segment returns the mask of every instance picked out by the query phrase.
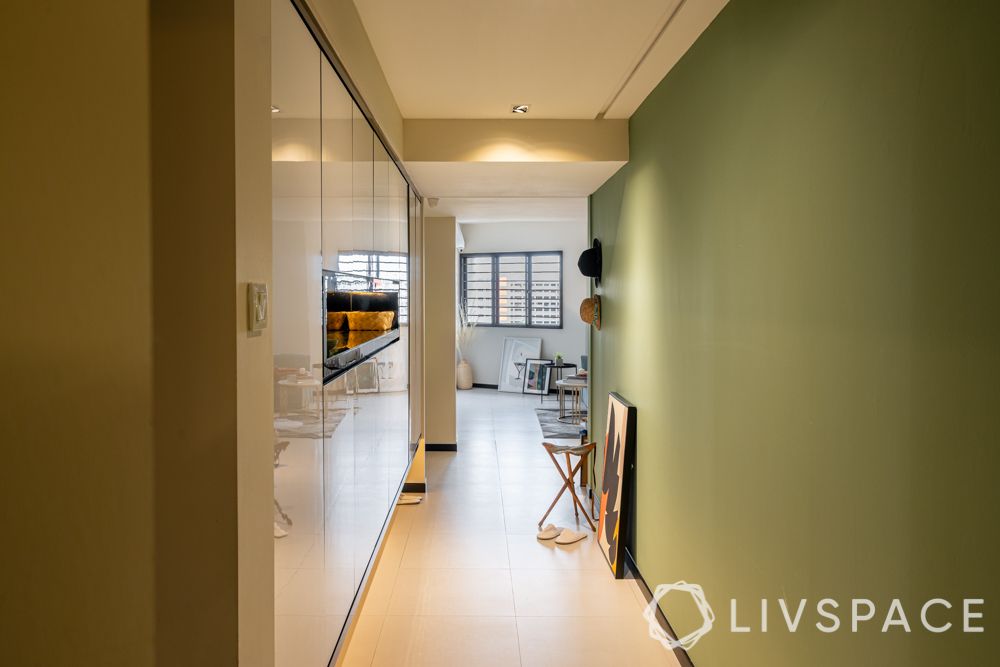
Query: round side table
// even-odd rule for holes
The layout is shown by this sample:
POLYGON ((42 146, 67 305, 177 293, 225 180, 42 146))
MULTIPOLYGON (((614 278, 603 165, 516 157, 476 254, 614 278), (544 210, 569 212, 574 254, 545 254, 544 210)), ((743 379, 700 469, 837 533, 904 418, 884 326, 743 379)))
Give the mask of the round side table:
MULTIPOLYGON (((578 368, 576 364, 572 363, 566 363, 556 364, 551 362, 546 364, 551 370, 556 372, 555 382, 557 386, 559 382, 563 380, 565 370, 571 368, 575 370, 578 368)), ((540 403, 543 402, 546 394, 540 394, 540 403)))
POLYGON ((559 414, 558 421, 570 424, 581 424, 583 416, 581 397, 581 391, 587 387, 586 381, 565 379, 567 380, 558 380, 556 383, 558 389, 559 401, 559 414), (571 395, 571 404, 569 410, 566 409, 566 405, 565 396, 568 391, 571 395))

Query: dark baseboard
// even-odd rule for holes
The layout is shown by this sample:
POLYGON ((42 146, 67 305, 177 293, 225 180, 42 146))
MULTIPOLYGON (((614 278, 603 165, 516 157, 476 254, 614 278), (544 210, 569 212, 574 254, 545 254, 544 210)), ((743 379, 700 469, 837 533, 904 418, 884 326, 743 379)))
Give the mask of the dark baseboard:
POLYGON ((447 451, 452 452, 457 451, 457 443, 425 443, 425 451, 429 452, 436 451, 447 451))
MULTIPOLYGON (((625 562, 626 568, 632 575, 638 584, 648 605, 653 599, 653 594, 638 568, 633 557, 627 548, 625 551, 625 562)), ((673 651, 681 667, 695 667, 686 651, 681 648, 675 648, 673 651)), ((670 624, 661 610, 657 605, 657 618, 661 627, 672 637, 677 637, 670 624)))
POLYGON ((476 388, 490 389, 497 390, 499 386, 496 384, 473 383, 473 387, 476 388))
POLYGON ((403 484, 402 491, 405 493, 426 493, 426 483, 416 483, 406 482, 403 484))

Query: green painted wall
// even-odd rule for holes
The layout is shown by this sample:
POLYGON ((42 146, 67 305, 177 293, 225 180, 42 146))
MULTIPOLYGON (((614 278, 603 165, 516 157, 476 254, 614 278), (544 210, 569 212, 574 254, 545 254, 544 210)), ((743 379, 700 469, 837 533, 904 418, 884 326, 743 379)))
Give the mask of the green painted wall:
MULTIPOLYGON (((603 432, 607 391, 618 391, 639 407, 636 559, 650 585, 685 579, 703 585, 718 616, 716 628, 690 653, 697 667, 994 665, 997 653, 998 545, 1000 406, 1000 51, 997 10, 986 2, 768 1, 733 0, 632 118, 630 128, 630 164, 591 197, 591 231, 604 242, 603 330, 591 332, 595 422, 603 432), (986 634, 930 634, 919 628, 919 604, 936 597, 986 597, 986 634), (816 600, 871 597, 879 604, 878 621, 828 635, 816 631, 816 600), (742 624, 757 625, 761 597, 772 599, 769 632, 730 633, 729 599, 739 600, 742 624), (902 598, 915 632, 881 634, 881 621, 892 597, 902 598), (779 597, 810 600, 800 630, 789 635, 776 606, 779 597)), ((662 606, 680 631, 692 629, 696 619, 686 601, 668 598, 662 606)), ((947 619, 962 624, 957 609, 947 619)))

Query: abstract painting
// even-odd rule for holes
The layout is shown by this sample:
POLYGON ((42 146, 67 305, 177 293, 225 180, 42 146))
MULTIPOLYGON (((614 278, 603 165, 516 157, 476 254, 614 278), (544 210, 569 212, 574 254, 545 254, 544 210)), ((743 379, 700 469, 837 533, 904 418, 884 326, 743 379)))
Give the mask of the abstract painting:
POLYGON ((524 377, 523 393, 547 395, 549 391, 551 364, 550 360, 540 359, 528 359, 525 366, 524 377))
POLYGON ((522 393, 525 366, 528 359, 540 357, 542 338, 504 337, 503 342, 498 383, 498 389, 502 391, 522 393))
POLYGON ((623 578, 625 573, 624 554, 625 543, 623 527, 630 517, 624 516, 632 490, 628 488, 634 476, 629 474, 635 450, 636 428, 636 408, 613 391, 609 396, 603 467, 603 479, 600 500, 598 538, 600 546, 616 578, 623 578))

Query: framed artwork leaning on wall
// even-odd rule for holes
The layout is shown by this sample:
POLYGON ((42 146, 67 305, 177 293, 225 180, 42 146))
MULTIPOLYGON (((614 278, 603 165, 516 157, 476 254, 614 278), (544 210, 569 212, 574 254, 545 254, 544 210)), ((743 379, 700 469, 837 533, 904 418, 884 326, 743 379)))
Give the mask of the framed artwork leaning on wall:
POLYGON ((498 387, 499 391, 520 393, 523 387, 525 367, 528 359, 534 359, 540 356, 542 340, 537 337, 504 337, 502 346, 498 387))
POLYGON ((550 360, 542 359, 527 359, 525 363, 524 376, 524 383, 522 389, 522 393, 531 394, 548 395, 549 391, 550 379, 552 369, 550 360))
POLYGON ((623 578, 625 573, 625 537, 623 529, 632 518, 627 516, 634 478, 633 472, 636 441, 636 408, 615 392, 609 393, 599 514, 598 538, 601 549, 616 578, 623 578))

